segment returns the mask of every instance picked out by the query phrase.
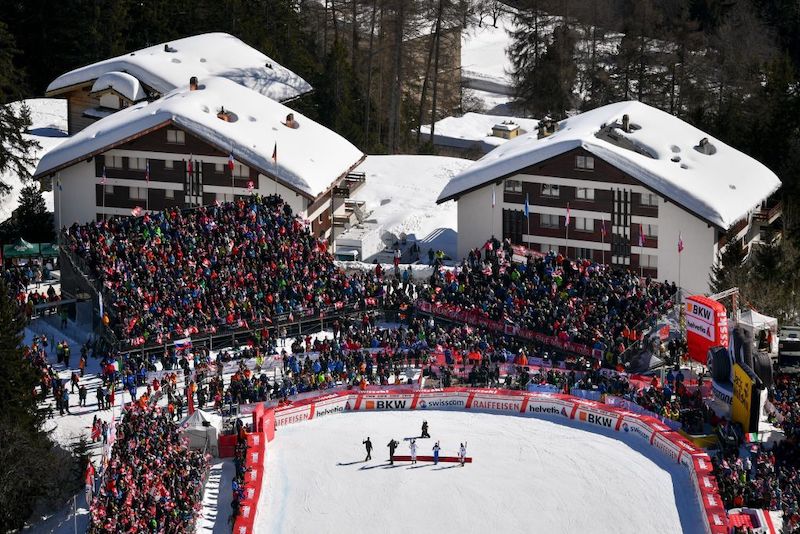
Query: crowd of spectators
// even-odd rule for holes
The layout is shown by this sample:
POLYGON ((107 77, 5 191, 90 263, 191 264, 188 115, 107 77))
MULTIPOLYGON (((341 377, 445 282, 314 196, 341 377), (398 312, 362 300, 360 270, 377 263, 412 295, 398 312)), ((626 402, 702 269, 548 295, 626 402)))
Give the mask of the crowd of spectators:
POLYGON ((182 441, 179 428, 161 408, 138 404, 131 404, 118 425, 109 463, 102 478, 101 485, 90 506, 91 517, 88 533, 131 532, 186 533, 194 531, 194 522, 200 508, 204 481, 208 468, 208 460, 203 452, 190 450, 182 441))
POLYGON ((230 203, 182 211, 176 208, 135 218, 114 218, 67 229, 65 245, 88 265, 105 288, 106 308, 111 312, 107 320, 118 338, 160 342, 194 333, 214 332, 224 328, 250 327, 272 323, 272 317, 363 302, 365 298, 381 299, 384 285, 363 274, 347 275, 335 265, 325 243, 314 238, 302 222, 280 198, 253 196, 230 203))
POLYGON ((5 284, 8 294, 25 312, 26 317, 30 319, 34 312, 34 306, 39 304, 56 302, 60 301, 60 292, 55 289, 51 274, 53 266, 49 263, 43 264, 32 262, 19 265, 5 265, 0 272, 0 276, 5 284))
POLYGON ((648 278, 643 282, 632 272, 600 265, 587 260, 574 262, 552 252, 542 256, 530 256, 525 263, 511 263, 512 250, 510 243, 493 240, 486 243, 483 256, 478 249, 472 250, 456 271, 441 272, 431 278, 431 285, 421 293, 424 299, 438 306, 453 306, 465 310, 475 310, 495 321, 503 321, 525 329, 592 347, 617 358, 631 342, 638 341, 643 327, 658 312, 669 308, 676 289, 675 284, 659 283, 648 278))

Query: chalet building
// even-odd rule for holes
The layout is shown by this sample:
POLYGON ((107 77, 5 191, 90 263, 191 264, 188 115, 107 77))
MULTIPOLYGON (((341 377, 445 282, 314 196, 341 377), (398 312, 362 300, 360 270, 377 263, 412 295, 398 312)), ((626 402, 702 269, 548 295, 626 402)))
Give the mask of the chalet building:
POLYGON ((710 271, 730 229, 748 246, 759 239, 763 225, 773 223, 780 213, 779 209, 764 210, 766 199, 781 186, 776 175, 759 162, 673 116, 638 102, 622 102, 608 105, 556 123, 541 121, 538 133, 523 134, 498 147, 451 180, 439 196, 438 203, 453 199, 458 202, 458 255, 463 258, 471 248, 481 247, 490 236, 501 237, 539 252, 557 251, 572 258, 586 258, 628 268, 656 278, 679 282, 687 291, 707 292, 710 271))
POLYGON ((98 120, 141 101, 156 99, 186 84, 191 76, 202 78, 213 76, 226 78, 276 101, 287 102, 312 90, 311 86, 302 78, 237 38, 225 33, 209 33, 163 43, 75 69, 56 78, 47 88, 46 96, 66 99, 68 104, 68 134, 74 135, 98 120))
POLYGON ((349 217, 348 197, 363 183, 363 176, 352 171, 366 156, 344 138, 280 103, 226 77, 210 76, 198 79, 186 77, 187 85, 171 91, 153 101, 143 100, 105 117, 86 127, 42 157, 34 175, 36 179, 51 178, 54 185, 54 204, 56 223, 61 227, 117 215, 130 215, 174 206, 186 208, 212 204, 252 194, 280 194, 297 213, 308 219, 314 235, 328 237, 333 218, 349 217))

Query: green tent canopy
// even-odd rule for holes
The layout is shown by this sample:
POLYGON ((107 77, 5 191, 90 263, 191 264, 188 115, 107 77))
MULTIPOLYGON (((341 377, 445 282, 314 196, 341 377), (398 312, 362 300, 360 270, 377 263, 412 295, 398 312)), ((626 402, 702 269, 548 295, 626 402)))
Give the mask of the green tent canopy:
POLYGON ((21 238, 12 244, 3 245, 3 257, 6 259, 25 258, 40 257, 58 257, 58 247, 52 243, 42 243, 36 244, 30 243, 21 238))

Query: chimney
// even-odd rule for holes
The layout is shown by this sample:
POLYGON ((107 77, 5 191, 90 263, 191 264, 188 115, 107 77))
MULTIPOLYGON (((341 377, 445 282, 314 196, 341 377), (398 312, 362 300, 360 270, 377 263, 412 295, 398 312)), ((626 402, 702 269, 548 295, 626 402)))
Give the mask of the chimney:
POLYGON ((537 138, 541 139, 550 135, 555 132, 555 128, 556 122, 547 117, 540 121, 537 127, 538 131, 537 138))
POLYGON ((286 117, 285 126, 289 127, 290 128, 295 128, 296 126, 293 113, 289 113, 286 117))
POLYGON ((630 125, 629 116, 628 114, 624 114, 622 118, 622 127, 623 131, 627 133, 628 132, 630 131, 630 125))
POLYGON ((218 111, 217 117, 221 120, 228 122, 229 122, 230 118, 229 114, 224 109, 224 107, 221 107, 219 113, 218 111))
POLYGON ((168 52, 170 51, 169 46, 170 45, 166 44, 164 46, 164 52, 168 52))
POLYGON ((190 91, 194 91, 198 89, 198 80, 196 76, 192 76, 190 79, 189 83, 189 87, 190 91))

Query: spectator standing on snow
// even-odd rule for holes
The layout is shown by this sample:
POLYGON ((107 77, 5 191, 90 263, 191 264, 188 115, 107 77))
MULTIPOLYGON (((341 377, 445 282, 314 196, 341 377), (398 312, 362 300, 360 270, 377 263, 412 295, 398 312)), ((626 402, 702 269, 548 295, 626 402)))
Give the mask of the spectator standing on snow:
POLYGON ((364 441, 361 443, 365 445, 366 451, 366 455, 365 462, 371 460, 371 452, 373 447, 369 437, 364 441))

